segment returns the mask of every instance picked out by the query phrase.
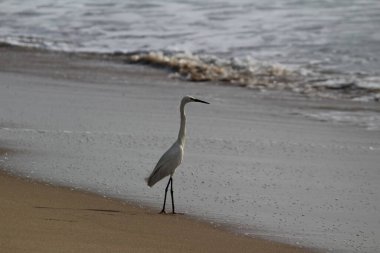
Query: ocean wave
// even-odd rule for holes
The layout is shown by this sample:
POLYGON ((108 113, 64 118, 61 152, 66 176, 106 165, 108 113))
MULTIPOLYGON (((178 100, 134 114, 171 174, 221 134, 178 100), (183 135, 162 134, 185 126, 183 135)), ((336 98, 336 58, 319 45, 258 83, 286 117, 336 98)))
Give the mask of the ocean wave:
POLYGON ((179 51, 164 51, 109 52, 73 51, 67 42, 47 42, 46 40, 32 37, 22 37, 16 40, 10 39, 0 39, 0 46, 15 46, 29 48, 36 48, 40 49, 72 53, 97 55, 101 58, 107 57, 111 59, 122 59, 129 64, 145 64, 156 67, 168 69, 171 71, 170 77, 193 82, 213 82, 255 89, 260 91, 275 90, 290 91, 314 97, 335 98, 343 98, 366 102, 373 101, 380 102, 380 77, 374 76, 368 76, 362 73, 350 74, 337 72, 333 70, 320 69, 314 65, 306 66, 287 66, 283 64, 263 61, 258 61, 249 57, 241 58, 224 58, 213 55, 179 51))
POLYGON ((332 71, 319 71, 310 67, 291 67, 276 63, 265 62, 261 62, 248 58, 241 59, 237 58, 223 59, 215 56, 194 54, 187 52, 150 51, 152 52, 137 52, 124 54, 128 63, 139 63, 168 68, 175 72, 170 76, 177 78, 198 82, 219 82, 261 90, 285 90, 304 94, 310 96, 315 96, 335 98, 348 98, 365 101, 380 101, 380 77, 368 77, 362 74, 354 75, 335 73, 332 71))
POLYGON ((6 45, 23 47, 28 48, 36 48, 55 51, 62 51, 66 52, 75 51, 73 50, 74 46, 71 43, 67 41, 53 40, 48 40, 42 37, 30 36, 21 36, 13 37, 8 36, 4 37, 0 37, 0 42, 2 46, 6 45))

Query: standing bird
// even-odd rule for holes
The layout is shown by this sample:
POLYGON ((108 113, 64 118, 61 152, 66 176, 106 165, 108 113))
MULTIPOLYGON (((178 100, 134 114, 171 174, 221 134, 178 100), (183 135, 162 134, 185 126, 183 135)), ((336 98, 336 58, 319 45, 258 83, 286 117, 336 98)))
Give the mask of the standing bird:
POLYGON ((154 169, 150 175, 146 180, 149 187, 151 187, 163 178, 170 175, 168 183, 165 189, 165 195, 164 200, 163 207, 160 213, 165 213, 165 208, 167 193, 170 184, 171 186, 172 212, 174 215, 175 213, 174 201, 173 194, 173 179, 172 177, 174 173, 176 168, 181 164, 183 158, 185 141, 185 133, 186 117, 185 113, 184 108, 187 103, 194 102, 198 102, 208 104, 210 103, 195 98, 190 96, 186 96, 182 98, 180 105, 180 117, 181 115, 180 127, 178 137, 174 143, 162 156, 159 160, 154 169))

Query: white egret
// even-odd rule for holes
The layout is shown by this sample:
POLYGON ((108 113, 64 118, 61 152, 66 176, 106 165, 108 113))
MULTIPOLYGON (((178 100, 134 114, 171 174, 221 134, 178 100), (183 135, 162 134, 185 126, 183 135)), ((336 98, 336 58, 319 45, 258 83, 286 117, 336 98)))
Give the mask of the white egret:
POLYGON ((151 187, 163 178, 170 175, 168 183, 165 189, 165 195, 164 200, 163 207, 160 213, 165 213, 165 208, 167 193, 170 184, 171 186, 172 211, 173 215, 175 212, 173 193, 173 179, 172 177, 174 173, 176 168, 181 164, 183 157, 184 151, 185 139, 186 117, 184 108, 187 103, 192 102, 198 102, 208 104, 210 103, 195 98, 190 96, 186 96, 182 98, 180 105, 180 118, 181 116, 179 133, 177 139, 171 147, 162 155, 154 169, 148 178, 146 178, 147 184, 151 187))

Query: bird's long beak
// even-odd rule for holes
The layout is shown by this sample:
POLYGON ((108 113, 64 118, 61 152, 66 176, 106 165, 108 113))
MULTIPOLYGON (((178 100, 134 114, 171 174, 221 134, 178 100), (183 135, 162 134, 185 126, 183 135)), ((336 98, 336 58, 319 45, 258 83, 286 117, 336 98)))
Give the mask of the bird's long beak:
POLYGON ((210 103, 205 101, 194 98, 193 101, 196 102, 205 103, 206 104, 210 104, 210 103))

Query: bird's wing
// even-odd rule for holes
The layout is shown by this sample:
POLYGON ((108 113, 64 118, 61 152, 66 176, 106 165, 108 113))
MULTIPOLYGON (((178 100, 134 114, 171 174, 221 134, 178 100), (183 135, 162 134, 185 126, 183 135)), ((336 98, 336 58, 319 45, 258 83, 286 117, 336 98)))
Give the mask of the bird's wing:
POLYGON ((147 182, 150 187, 163 178, 169 175, 174 173, 174 171, 182 161, 182 157, 183 151, 181 147, 176 143, 174 143, 162 156, 159 160, 153 171, 150 176, 146 179, 147 182))

